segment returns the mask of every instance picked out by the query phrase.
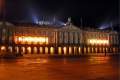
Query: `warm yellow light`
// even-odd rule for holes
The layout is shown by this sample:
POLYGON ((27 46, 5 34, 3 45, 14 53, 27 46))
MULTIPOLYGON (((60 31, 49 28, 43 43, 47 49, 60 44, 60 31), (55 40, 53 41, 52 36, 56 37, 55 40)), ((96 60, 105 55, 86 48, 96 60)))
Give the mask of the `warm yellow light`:
POLYGON ((96 44, 100 45, 98 44, 102 45, 100 44, 107 45, 109 44, 109 40, 105 40, 97 39, 88 39, 88 44, 92 44, 92 45, 96 44))
POLYGON ((5 50, 7 48, 5 46, 1 46, 1 50, 5 50))
POLYGON ((66 55, 67 51, 67 47, 64 47, 63 50, 64 51, 64 55, 66 55))
POLYGON ((98 57, 100 56, 94 57, 96 56, 92 56, 88 59, 90 62, 90 64, 96 64, 107 63, 109 61, 110 57, 109 56, 105 56, 101 57, 103 56, 98 57))
POLYGON ((14 39, 16 44, 20 43, 21 44, 26 44, 24 43, 29 44, 33 44, 31 43, 36 44, 48 44, 48 37, 39 37, 25 36, 15 36, 14 39))

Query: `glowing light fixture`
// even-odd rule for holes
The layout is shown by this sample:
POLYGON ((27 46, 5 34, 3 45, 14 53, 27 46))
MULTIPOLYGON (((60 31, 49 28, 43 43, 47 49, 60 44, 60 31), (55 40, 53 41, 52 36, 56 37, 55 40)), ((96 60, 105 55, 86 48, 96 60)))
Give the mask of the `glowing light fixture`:
POLYGON ((1 49, 2 51, 6 49, 6 47, 5 46, 1 46, 1 49))

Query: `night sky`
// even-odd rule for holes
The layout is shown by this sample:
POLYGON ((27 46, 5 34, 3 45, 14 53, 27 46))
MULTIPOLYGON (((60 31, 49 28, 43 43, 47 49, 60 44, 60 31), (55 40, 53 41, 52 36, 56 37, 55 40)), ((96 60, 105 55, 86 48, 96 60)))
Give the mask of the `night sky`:
POLYGON ((82 17, 83 24, 84 26, 101 27, 101 26, 106 27, 110 26, 111 21, 114 26, 118 25, 118 7, 119 3, 117 2, 120 0, 6 0, 6 20, 13 22, 35 22, 35 20, 41 20, 45 18, 46 19, 51 19, 55 17, 56 19, 61 21, 66 22, 68 17, 71 17, 72 19, 73 24, 80 26, 81 18, 82 17))

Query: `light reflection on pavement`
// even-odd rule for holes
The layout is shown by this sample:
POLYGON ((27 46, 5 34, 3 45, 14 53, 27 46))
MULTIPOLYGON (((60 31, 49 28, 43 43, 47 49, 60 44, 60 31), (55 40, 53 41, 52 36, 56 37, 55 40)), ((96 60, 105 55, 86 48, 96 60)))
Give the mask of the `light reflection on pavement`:
POLYGON ((92 57, 88 57, 72 58, 35 58, 37 59, 33 58, 34 59, 30 58, 30 59, 25 58, 13 60, 0 60, 0 80, 118 80, 120 68, 119 66, 119 62, 118 57, 107 57, 109 56, 103 57, 94 57, 90 56, 92 57))

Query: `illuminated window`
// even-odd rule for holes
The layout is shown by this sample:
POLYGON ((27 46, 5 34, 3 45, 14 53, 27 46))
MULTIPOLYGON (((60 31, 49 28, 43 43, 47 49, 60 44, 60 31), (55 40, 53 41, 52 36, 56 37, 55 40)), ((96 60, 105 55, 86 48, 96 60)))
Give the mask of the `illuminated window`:
POLYGON ((18 44, 48 44, 48 37, 39 37, 25 36, 15 36, 14 39, 15 43, 18 44))
POLYGON ((102 45, 100 44, 104 45, 108 45, 109 44, 109 40, 97 39, 88 39, 88 44, 97 45, 102 45))

